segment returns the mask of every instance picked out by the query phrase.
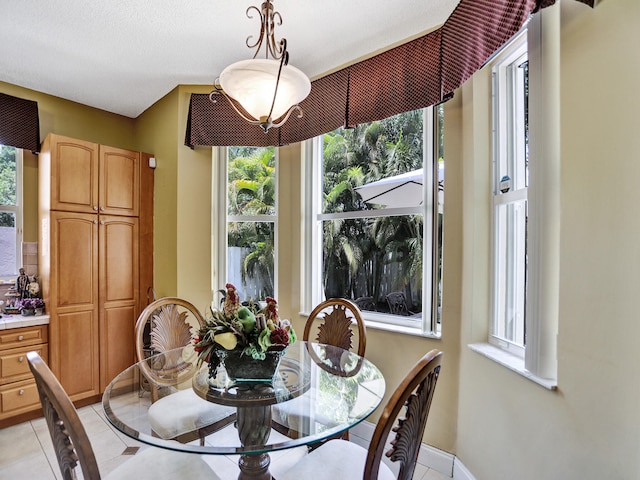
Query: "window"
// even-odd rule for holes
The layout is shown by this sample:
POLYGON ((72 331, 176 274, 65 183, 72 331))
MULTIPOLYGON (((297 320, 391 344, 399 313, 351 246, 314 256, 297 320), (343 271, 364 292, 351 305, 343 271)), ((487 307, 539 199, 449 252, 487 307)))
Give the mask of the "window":
POLYGON ((494 178, 493 195, 493 253, 494 263, 493 286, 493 322, 490 341, 523 357, 526 342, 525 327, 525 313, 527 282, 527 260, 528 160, 528 63, 526 35, 521 35, 497 58, 492 69, 493 89, 494 178))
POLYGON ((7 277, 11 278, 17 276, 21 261, 22 227, 22 150, 14 147, 0 145, 0 278, 7 277))
POLYGON ((217 162, 221 166, 218 174, 221 179, 218 202, 225 207, 226 222, 213 222, 223 226, 224 231, 219 232, 218 238, 226 238, 226 247, 218 250, 225 253, 224 258, 219 258, 218 262, 220 275, 214 275, 214 285, 220 285, 221 289, 227 281, 236 286, 241 299, 249 301, 262 301, 268 296, 275 296, 276 208, 276 153, 274 147, 229 147, 217 149, 218 154, 226 160, 217 162))
POLYGON ((559 47, 557 43, 559 22, 550 20, 543 25, 542 15, 534 15, 523 32, 516 36, 491 62, 493 82, 493 231, 492 314, 489 341, 494 346, 472 345, 475 350, 486 354, 500 363, 547 388, 555 389, 557 384, 557 353, 559 270, 560 207, 559 178, 560 174, 559 115, 559 47))
POLYGON ((438 107, 410 112, 349 129, 339 129, 307 142, 307 164, 311 175, 307 175, 307 218, 311 220, 304 235, 308 240, 305 277, 307 281, 305 305, 309 310, 325 298, 340 297, 352 299, 363 312, 368 324, 410 333, 437 335, 440 330, 440 292, 444 173, 442 130, 443 109, 438 107))

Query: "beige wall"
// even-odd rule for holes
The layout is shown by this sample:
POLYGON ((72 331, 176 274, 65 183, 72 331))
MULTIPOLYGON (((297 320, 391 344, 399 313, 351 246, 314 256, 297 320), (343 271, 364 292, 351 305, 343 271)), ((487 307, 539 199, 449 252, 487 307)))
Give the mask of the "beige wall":
MULTIPOLYGON (((576 2, 562 2, 561 16, 560 116, 561 172, 561 242, 558 350, 558 392, 551 392, 470 351, 465 344, 482 339, 488 314, 486 298, 488 244, 487 183, 490 165, 486 143, 488 124, 486 100, 488 76, 480 72, 460 90, 457 103, 446 106, 463 116, 463 226, 463 282, 460 392, 456 454, 478 480, 589 479, 640 479, 640 421, 640 355, 637 343, 640 333, 636 301, 640 279, 640 217, 635 213, 640 202, 640 138, 638 131, 640 68, 636 46, 640 44, 640 3, 635 0, 607 0, 592 10, 576 2)), ((447 185, 452 180, 447 169, 447 185)))
POLYGON ((184 140, 190 93, 209 93, 210 87, 179 86, 172 91, 137 118, 135 131, 139 150, 154 153, 157 164, 154 177, 155 184, 154 207, 154 280, 157 297, 176 295, 191 301, 203 312, 212 299, 211 272, 211 235, 212 161, 211 148, 197 148, 192 150, 184 145, 184 140))
MULTIPOLYGON (((604 0, 594 11, 574 1, 563 2, 561 56, 561 136, 562 160, 560 297, 558 391, 553 393, 469 350, 466 344, 486 338, 488 311, 490 138, 488 132, 490 116, 486 98, 490 83, 486 72, 475 75, 445 107, 447 179, 444 241, 443 338, 435 340, 369 329, 367 355, 384 372, 389 396, 411 364, 431 348, 440 348, 446 354, 425 437, 426 442, 457 455, 478 480, 581 479, 640 479, 640 354, 636 344, 640 331, 635 298, 640 282, 640 219, 634 206, 640 202, 640 136, 637 132, 639 104, 640 67, 636 50, 640 42, 640 3, 635 0, 604 0)), ((159 162, 155 174, 155 283, 158 295, 181 295, 202 308, 211 300, 211 183, 211 148, 189 149, 183 145, 189 92, 206 93, 210 87, 178 87, 134 121, 0 82, 0 91, 39 102, 42 136, 50 131, 107 144, 153 152, 159 162)), ((278 224, 280 255, 278 268, 279 300, 282 314, 293 318, 299 331, 302 327, 300 296, 301 190, 304 173, 298 144, 280 149, 279 197, 286 209, 278 224)), ((34 160, 27 158, 26 182, 35 181, 34 160)), ((37 237, 35 224, 25 226, 25 241, 37 237)))

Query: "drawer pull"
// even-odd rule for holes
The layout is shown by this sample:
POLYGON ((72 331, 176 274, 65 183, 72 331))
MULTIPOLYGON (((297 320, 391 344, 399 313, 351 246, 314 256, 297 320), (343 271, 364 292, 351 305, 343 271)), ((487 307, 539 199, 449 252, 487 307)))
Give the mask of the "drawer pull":
POLYGON ((20 341, 24 340, 24 336, 23 335, 19 335, 17 339, 19 341, 20 341))
POLYGON ((24 389, 20 389, 18 393, 19 393, 20 396, 24 395, 25 392, 24 389))
POLYGON ((23 361, 24 363, 24 356, 20 356, 18 360, 18 361, 22 363, 23 361))

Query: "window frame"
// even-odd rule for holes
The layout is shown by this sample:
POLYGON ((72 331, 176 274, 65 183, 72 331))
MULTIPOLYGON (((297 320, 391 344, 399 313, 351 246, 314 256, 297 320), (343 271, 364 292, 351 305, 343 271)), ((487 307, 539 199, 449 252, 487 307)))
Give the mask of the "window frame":
MULTIPOLYGON (((511 40, 491 61, 492 79, 492 134, 493 138, 492 237, 492 306, 491 321, 488 342, 521 358, 525 357, 526 308, 527 290, 527 233, 528 183, 524 111, 525 92, 517 71, 523 62, 528 61, 528 48, 526 29, 511 40), (497 212, 513 208, 517 212, 518 206, 524 207, 524 225, 503 225, 497 212), (505 311, 516 305, 514 332, 510 337, 504 333, 508 328, 505 324, 505 311), (506 174, 510 177, 510 190, 504 193, 500 190, 502 179, 506 174), (523 229, 524 241, 520 244, 517 238, 519 229, 523 229), (516 250, 516 264, 509 253, 516 250)), ((506 219, 513 221, 517 214, 506 219)))
POLYGON ((304 235, 302 306, 306 313, 323 300, 322 287, 322 221, 329 220, 351 218, 362 218, 418 214, 423 215, 423 252, 431 252, 431 255, 424 255, 422 287, 423 308, 421 317, 403 317, 375 312, 362 311, 367 327, 434 338, 441 338, 441 326, 437 306, 438 298, 434 286, 438 280, 435 262, 438 257, 437 244, 438 223, 437 218, 437 174, 439 149, 436 128, 439 124, 435 117, 436 108, 432 107, 423 109, 423 139, 424 197, 423 206, 380 210, 358 211, 339 213, 322 213, 322 167, 323 135, 304 141, 303 148, 304 172, 304 199, 305 223, 302 230, 304 235))
POLYGON ((6 205, 0 204, 0 212, 14 213, 15 217, 16 239, 16 247, 15 258, 16 262, 14 274, 4 275, 0 275, 0 280, 5 281, 12 281, 16 279, 19 273, 19 269, 22 265, 23 221, 24 223, 24 195, 23 174, 24 162, 23 149, 14 146, 16 152, 15 156, 16 160, 16 205, 6 205))
MULTIPOLYGON (((529 74, 529 169, 527 238, 529 255, 527 261, 526 348, 522 358, 498 346, 487 343, 470 344, 469 348, 549 390, 557 390, 557 372, 558 368, 557 343, 559 316, 560 203, 560 184, 559 179, 561 170, 560 147, 560 111, 559 107, 560 51, 559 42, 560 12, 557 7, 545 9, 532 17, 525 26, 528 46, 529 74)), ((492 320, 490 311, 489 328, 492 320)))

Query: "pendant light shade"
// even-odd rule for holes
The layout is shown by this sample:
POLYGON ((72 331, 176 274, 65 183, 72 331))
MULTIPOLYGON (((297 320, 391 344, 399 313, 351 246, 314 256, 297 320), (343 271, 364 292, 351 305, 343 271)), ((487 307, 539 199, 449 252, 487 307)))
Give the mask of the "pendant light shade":
POLYGON ((252 18, 250 12, 254 10, 259 13, 261 21, 260 39, 251 44, 251 36, 247 40, 247 44, 250 48, 257 47, 253 59, 236 62, 225 68, 214 85, 214 89, 209 96, 212 102, 216 103, 216 96, 220 95, 224 96, 237 113, 249 123, 260 126, 266 132, 272 127, 278 127, 285 123, 293 111, 298 111, 298 117, 302 117, 303 113, 299 103, 309 95, 311 88, 311 81, 302 71, 288 64, 289 57, 286 39, 275 42, 273 28, 282 22, 280 14, 274 10, 271 0, 265 0, 259 9, 253 5, 247 9, 247 17, 252 18), (265 59, 256 58, 263 45, 265 49, 265 59))
POLYGON ((237 62, 225 68, 222 72, 219 79, 221 87, 227 95, 235 100, 256 120, 267 120, 273 102, 271 117, 275 122, 287 113, 292 106, 296 105, 307 97, 310 92, 311 84, 308 78, 302 71, 290 65, 283 65, 278 84, 278 75, 281 61, 272 59, 252 59, 237 62))

